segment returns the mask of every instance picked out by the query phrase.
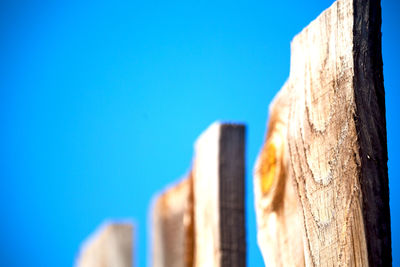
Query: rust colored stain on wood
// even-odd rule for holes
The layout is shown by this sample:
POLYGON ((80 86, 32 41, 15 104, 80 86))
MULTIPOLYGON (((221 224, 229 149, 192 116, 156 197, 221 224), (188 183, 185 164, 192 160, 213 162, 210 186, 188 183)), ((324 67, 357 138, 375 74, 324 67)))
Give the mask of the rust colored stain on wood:
POLYGON ((194 238, 193 191, 191 173, 187 178, 183 179, 180 183, 170 188, 159 196, 156 199, 153 210, 153 267, 166 267, 170 266, 183 267, 189 267, 193 266, 194 252, 194 238))

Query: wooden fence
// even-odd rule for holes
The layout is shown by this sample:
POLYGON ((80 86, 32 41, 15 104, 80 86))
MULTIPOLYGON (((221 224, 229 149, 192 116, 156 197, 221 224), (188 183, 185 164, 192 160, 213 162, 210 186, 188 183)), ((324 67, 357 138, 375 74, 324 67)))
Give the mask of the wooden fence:
MULTIPOLYGON (((258 243, 267 266, 391 266, 391 242, 387 163, 387 151, 384 90, 383 83, 381 45, 381 17, 380 0, 338 0, 293 39, 291 46, 291 65, 289 78, 270 106, 268 132, 254 169, 254 186, 258 233, 258 243)), ((196 143, 192 169, 186 178, 157 197, 153 209, 153 267, 246 266, 245 211, 244 207, 245 191, 245 126, 238 124, 213 123, 200 137, 196 143)), ((78 266, 103 266, 98 264, 86 265, 87 259, 102 257, 115 249, 101 244, 112 244, 104 238, 99 241, 95 239, 78 260, 78 266)), ((131 244, 125 240, 120 247, 126 252, 131 244)), ((104 266, 131 266, 131 259, 126 261, 126 265, 109 264, 104 266)), ((129 255, 120 252, 121 257, 128 259, 129 255)))

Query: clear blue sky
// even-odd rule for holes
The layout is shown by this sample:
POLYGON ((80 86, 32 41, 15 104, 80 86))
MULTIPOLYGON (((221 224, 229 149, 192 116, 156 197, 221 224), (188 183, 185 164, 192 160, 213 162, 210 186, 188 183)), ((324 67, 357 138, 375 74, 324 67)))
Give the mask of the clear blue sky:
MULTIPOLYGON (((294 1, 170 1, 135 1, 129 0, 97 1, 1 1, 0 10, 0 266, 71 266, 83 240, 107 218, 132 218, 137 224, 136 251, 136 266, 146 266, 148 254, 148 223, 150 203, 154 194, 186 173, 191 165, 194 142, 200 133, 216 120, 242 121, 247 123, 247 224, 248 266, 264 266, 256 242, 255 219, 252 188, 252 170, 256 156, 264 138, 269 103, 289 75, 290 40, 315 17, 332 4, 332 0, 294 1)), ((400 187, 399 125, 399 18, 400 10, 398 1, 383 0, 383 53, 386 91, 392 226, 400 225, 400 187)), ((394 266, 400 265, 399 227, 392 227, 394 266)))

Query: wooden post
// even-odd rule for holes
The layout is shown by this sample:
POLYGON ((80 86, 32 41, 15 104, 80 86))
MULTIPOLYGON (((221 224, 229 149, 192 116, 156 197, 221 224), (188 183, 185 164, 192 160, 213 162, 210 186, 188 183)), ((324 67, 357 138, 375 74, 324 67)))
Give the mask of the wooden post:
POLYGON ((196 143, 195 150, 194 166, 190 176, 157 198, 154 208, 153 223, 154 230, 153 245, 153 266, 157 267, 182 266, 239 267, 244 267, 246 263, 246 251, 244 207, 244 179, 245 175, 244 162, 244 151, 245 129, 243 125, 214 123, 201 136, 196 143))
POLYGON ((170 266, 179 267, 193 267, 194 245, 193 200, 192 178, 190 176, 186 178, 177 185, 171 188, 161 195, 156 198, 153 213, 153 267, 166 267, 170 266))
POLYGON ((384 91, 382 74, 381 37, 380 27, 381 21, 380 0, 338 0, 298 35, 294 39, 291 46, 291 65, 290 76, 287 83, 274 101, 285 103, 285 106, 272 104, 271 122, 278 116, 283 117, 280 130, 270 122, 270 131, 256 167, 255 186, 259 241, 266 263, 271 266, 283 266, 292 259, 283 251, 292 249, 292 242, 297 243, 300 233, 304 246, 304 253, 297 259, 300 263, 303 256, 305 266, 391 266, 391 247, 389 203, 388 199, 387 152, 384 91), (288 235, 293 224, 283 224, 297 216, 291 211, 296 209, 301 228, 296 235, 288 235), (272 190, 282 188, 278 183, 284 183, 293 187, 297 202, 292 201, 292 193, 285 189, 272 190), (284 240, 274 240, 263 233, 269 230, 276 236, 283 236, 284 240), (284 259, 275 260, 283 255, 284 259))
POLYGON ((109 267, 132 267, 132 226, 130 223, 111 223, 103 226, 91 237, 83 244, 78 258, 76 264, 77 267, 96 267, 100 266, 109 267))
POLYGON ((246 250, 244 204, 245 185, 244 181, 245 173, 244 159, 245 143, 245 130, 244 125, 213 123, 201 136, 197 141, 193 172, 195 229, 195 267, 207 266, 224 267, 246 266, 246 250))

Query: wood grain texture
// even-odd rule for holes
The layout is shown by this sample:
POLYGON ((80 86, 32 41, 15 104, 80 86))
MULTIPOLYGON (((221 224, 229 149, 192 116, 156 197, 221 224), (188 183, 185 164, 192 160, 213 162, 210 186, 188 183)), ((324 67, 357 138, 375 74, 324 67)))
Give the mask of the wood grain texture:
POLYGON ((307 266, 368 266, 368 261, 364 225, 362 214, 362 193, 360 188, 359 171, 360 162, 357 135, 354 118, 356 112, 355 107, 353 79, 354 72, 353 51, 353 11, 352 0, 336 1, 330 8, 325 11, 293 40, 291 47, 291 68, 289 82, 292 100, 288 122, 288 137, 290 161, 293 169, 305 224, 305 258, 307 266))
POLYGON ((380 25, 381 21, 380 1, 338 0, 293 39, 291 47, 291 67, 289 79, 271 107, 271 119, 280 118, 282 123, 270 122, 266 143, 260 155, 255 172, 255 186, 259 244, 267 264, 285 267, 286 252, 291 250, 291 242, 296 242, 298 235, 287 235, 287 243, 279 241, 288 230, 285 225, 296 213, 284 213, 296 206, 290 199, 290 193, 282 189, 282 181, 292 180, 298 200, 297 207, 302 227, 304 262, 306 266, 391 266, 390 218, 388 192, 386 131, 384 90, 383 86, 380 25), (280 237, 273 240, 274 235, 280 237))
POLYGON ((193 267, 194 247, 193 197, 192 181, 191 174, 178 184, 172 187, 156 198, 153 211, 153 267, 193 267))
POLYGON ((111 223, 104 225, 92 236, 83 244, 78 258, 76 262, 76 267, 132 267, 133 261, 132 250, 133 228, 131 223, 111 223))
POLYGON ((194 266, 198 267, 203 266, 246 266, 246 242, 245 233, 244 200, 245 185, 244 181, 245 173, 244 165, 245 137, 245 129, 243 125, 214 123, 198 139, 195 146, 195 156, 193 170, 194 205, 195 227, 195 259, 194 266))

